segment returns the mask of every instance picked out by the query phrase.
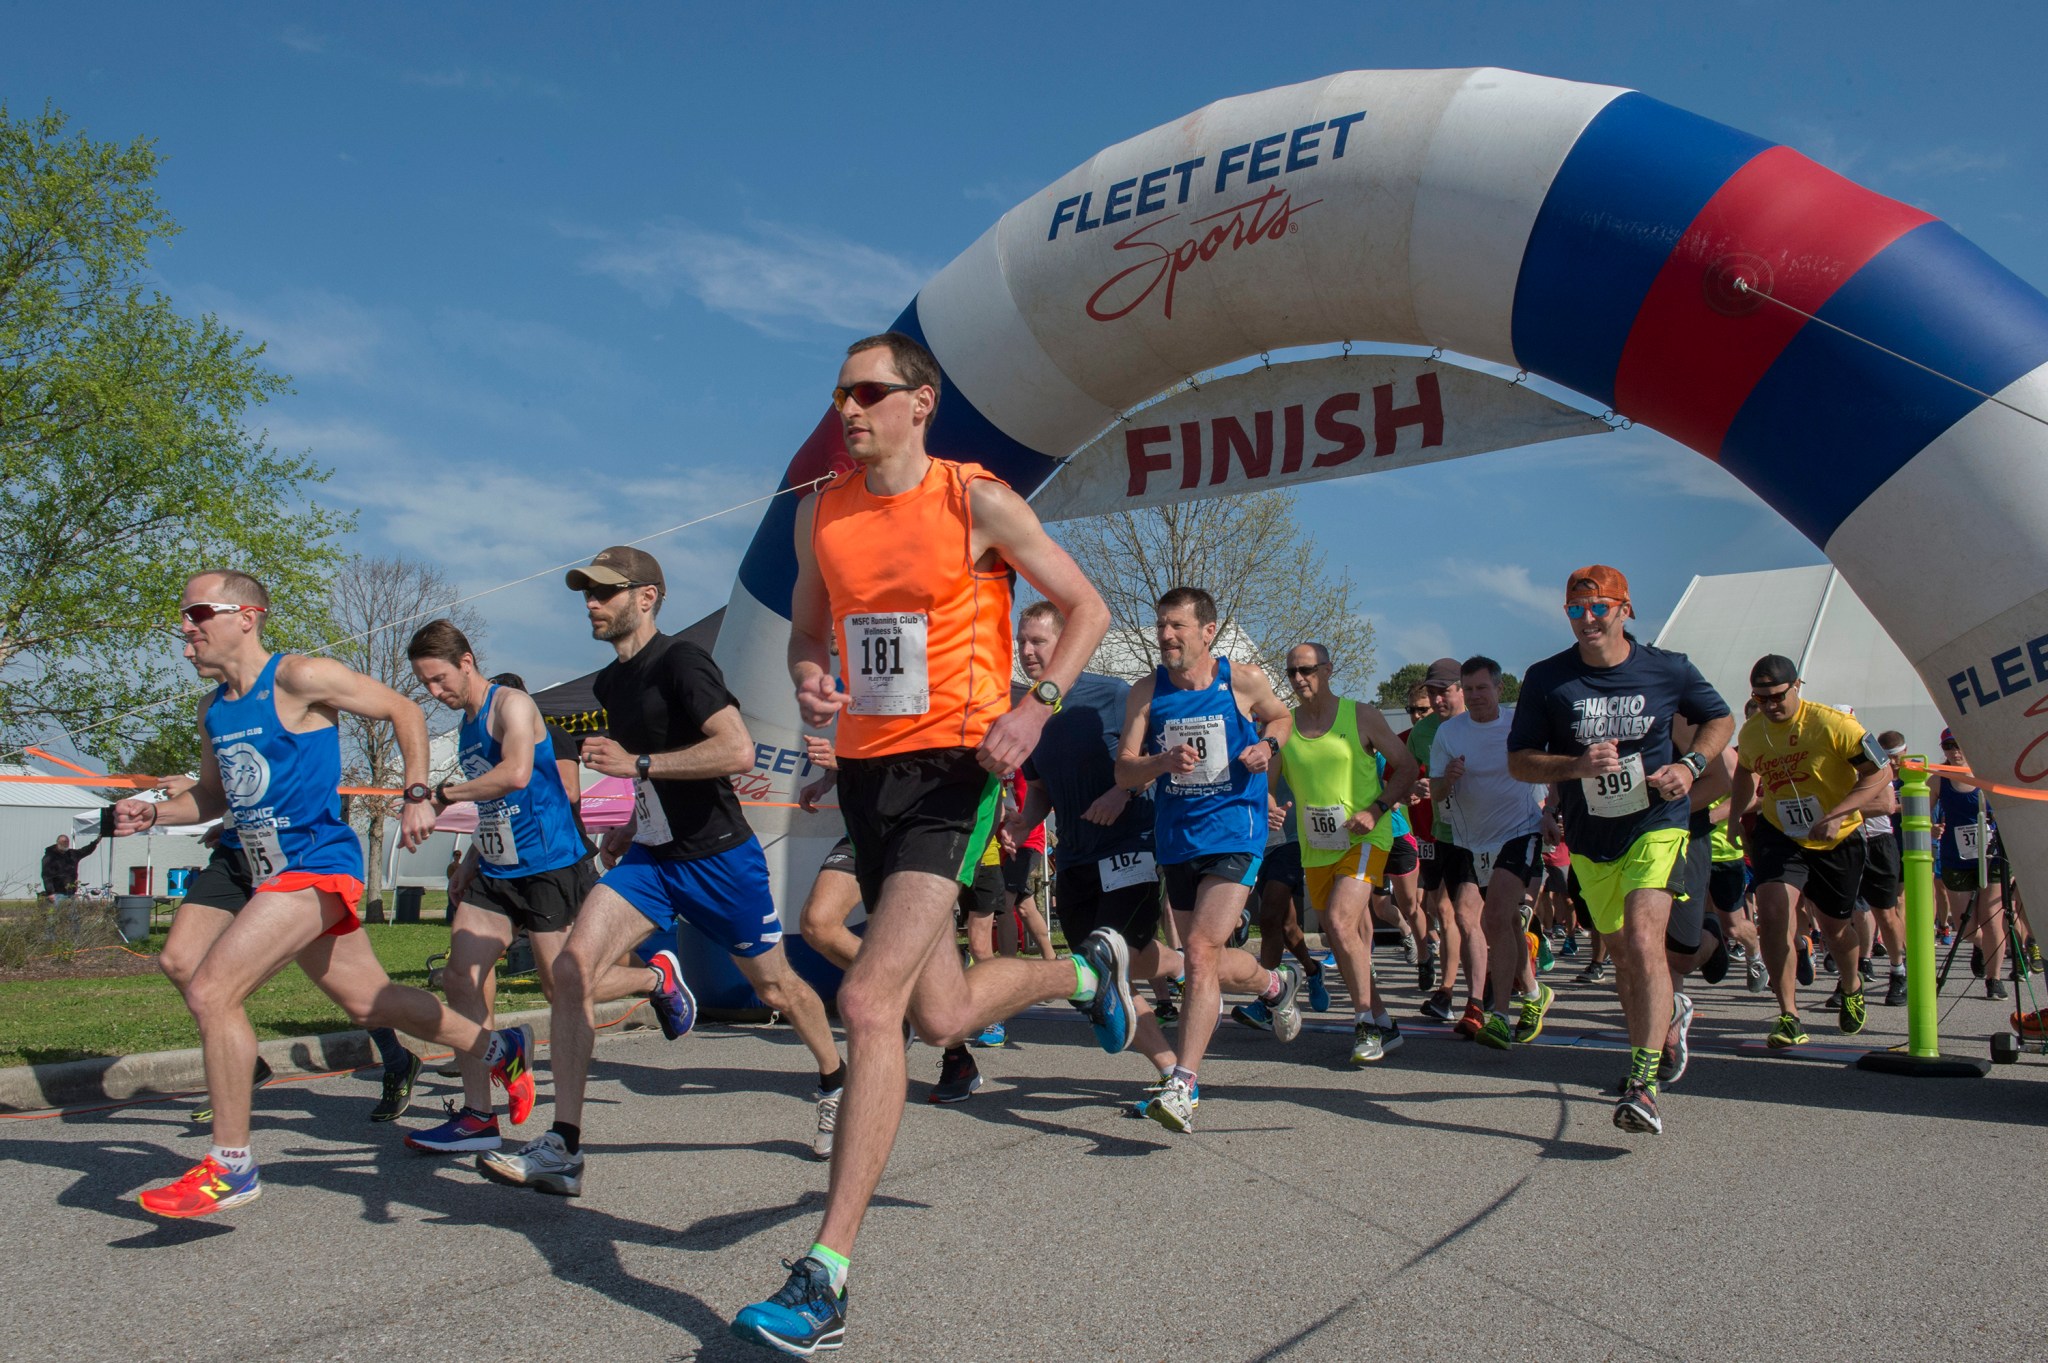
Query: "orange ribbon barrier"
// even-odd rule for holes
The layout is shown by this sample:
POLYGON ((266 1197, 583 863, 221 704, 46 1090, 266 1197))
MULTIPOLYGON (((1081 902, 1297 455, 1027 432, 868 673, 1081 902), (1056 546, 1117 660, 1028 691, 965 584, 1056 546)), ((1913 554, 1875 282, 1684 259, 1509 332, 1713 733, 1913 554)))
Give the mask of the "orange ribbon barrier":
MULTIPOLYGON (((81 787, 146 790, 156 788, 162 778, 144 775, 100 776, 74 768, 82 773, 76 776, 0 774, 0 782, 77 786, 81 787)), ((403 793, 401 789, 343 786, 338 788, 339 794, 398 798, 403 793)), ((741 800, 742 805, 752 807, 800 809, 799 803, 741 800)), ((839 809, 835 804, 824 804, 819 809, 839 809)), ((60 759, 48 758, 66 766, 60 759)))
POLYGON ((2048 800, 2048 790, 2042 790, 2002 785, 1974 776, 1969 768, 1930 763, 1916 759, 1906 759, 1901 765, 1943 775, 1962 784, 1968 785, 2001 795, 2030 800, 2048 800))

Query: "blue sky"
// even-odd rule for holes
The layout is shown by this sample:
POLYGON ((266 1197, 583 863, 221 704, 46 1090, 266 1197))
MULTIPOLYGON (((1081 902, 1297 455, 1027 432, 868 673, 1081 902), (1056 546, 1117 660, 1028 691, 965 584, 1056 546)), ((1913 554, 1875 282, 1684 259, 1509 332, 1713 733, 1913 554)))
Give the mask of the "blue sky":
MULTIPOLYGON (((363 512, 354 549, 431 559, 473 592, 766 493, 820 414, 845 342, 890 321, 928 277, 1013 204, 1101 148, 1218 98, 1352 68, 1495 65, 1627 86, 1801 150, 1872 188, 1934 211, 2038 288, 2048 284, 2048 196, 2038 99, 2048 11, 2032 6, 1725 4, 1682 14, 1647 5, 957 6, 531 7, 6 5, 0 93, 17 114, 52 101, 95 138, 155 137, 168 159, 159 188, 185 234, 156 258, 163 286, 186 311, 211 311, 262 341, 296 389, 260 414, 274 442, 336 468, 325 499, 363 512)), ((1566 570, 1594 559, 1623 566, 1653 630, 1694 575, 1819 562, 1818 552, 1718 467, 1644 430, 1323 485, 1302 512, 1334 562, 1349 567, 1380 636, 1379 666, 1484 650, 1516 670, 1568 641, 1556 604, 1566 570)), ((582 673, 605 659, 554 576, 484 598, 486 667, 520 669, 535 686, 582 673)), ((676 629, 723 603, 757 509, 655 541, 673 590, 663 623, 676 629)))

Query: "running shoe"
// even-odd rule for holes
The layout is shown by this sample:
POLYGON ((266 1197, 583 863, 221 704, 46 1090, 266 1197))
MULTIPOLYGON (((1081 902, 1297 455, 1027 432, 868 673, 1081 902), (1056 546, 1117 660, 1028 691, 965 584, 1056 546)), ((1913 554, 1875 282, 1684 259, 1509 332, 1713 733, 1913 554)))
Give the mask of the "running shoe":
POLYGON ((2010 1015, 2010 1023, 2013 1030, 2021 1036, 2027 1038, 2040 1038, 2048 1035, 2048 1008, 2032 1012, 2016 1011, 2010 1015))
POLYGON ((1421 956, 1418 966, 1418 990, 1424 992, 1434 991, 1437 979, 1437 951, 1435 942, 1431 940, 1422 944, 1421 956))
POLYGON ((1514 1031, 1503 1014, 1490 1013, 1485 1016, 1485 1021, 1471 1037, 1479 1043, 1494 1049, 1505 1051, 1513 1047, 1514 1031))
MULTIPOLYGON (((259 1054, 255 1062, 253 1073, 252 1094, 260 1089, 274 1077, 274 1071, 259 1054)), ((214 1108, 210 1105, 194 1109, 190 1115, 192 1123, 204 1125, 213 1122, 214 1108)))
POLYGON ((1676 1032, 1676 1042, 1667 1041, 1662 1048, 1658 1072, 1659 1085, 1669 1085, 1682 1078, 1689 1065, 1689 1031, 1694 1019, 1695 1009, 1689 997, 1682 993, 1673 993, 1673 1026, 1676 1032))
POLYGON ((782 1261, 791 1274, 783 1287, 770 1298, 740 1309, 730 1327, 731 1334, 742 1341, 766 1346, 786 1354, 807 1357, 821 1351, 838 1349, 844 1344, 846 1291, 833 1292, 829 1269, 817 1259, 807 1255, 796 1262, 782 1261))
POLYGON ((1737 963, 1746 963, 1748 958, 1747 948, 1738 942, 1731 944, 1728 948, 1731 961, 1737 963))
POLYGON ((1249 938, 1252 919, 1252 913, 1248 906, 1240 910, 1240 922, 1231 935, 1229 941, 1230 946, 1240 948, 1244 947, 1249 938))
POLYGON ((423 1065, 418 1055, 408 1050, 406 1068, 397 1071, 385 1070, 382 1081, 382 1097, 369 1116, 371 1122, 381 1123, 394 1121, 409 1108, 414 1083, 423 1065))
POLYGON ((1243 1025, 1257 1030, 1270 1031, 1272 1026, 1272 1012, 1264 1000, 1255 1000, 1249 1004, 1232 1006, 1231 1015, 1233 1019, 1243 1025))
POLYGON ((1937 940, 1939 945, 1944 946, 1954 945, 1955 935, 1953 931, 1943 931, 1938 936, 1937 940))
POLYGON ((1086 1003, 1075 1002, 1074 1006, 1088 1017, 1098 1042, 1107 1053, 1117 1054, 1128 1048, 1135 1034, 1135 1003, 1130 989, 1128 948, 1122 936, 1113 929, 1099 927, 1085 938, 1077 954, 1095 973, 1097 981, 1094 997, 1086 1003))
POLYGON ((1842 1007, 1843 999, 1843 992, 1839 982, 1824 1001, 1822 1006, 1824 1011, 1837 1011, 1842 1007))
POLYGON ((1836 975, 1840 974, 1838 966, 1831 952, 1823 952, 1820 964, 1821 970, 1830 975, 1836 975))
POLYGON ((1908 1002, 1908 976, 1903 968, 1895 967, 1890 975, 1883 1001, 1884 1006, 1902 1006, 1908 1002))
POLYGON ((462 1107, 450 1100, 446 1104, 449 1118, 437 1126, 410 1132, 404 1142, 409 1148, 426 1153, 451 1153, 496 1151, 502 1146, 502 1139, 499 1124, 494 1113, 481 1113, 462 1107))
POLYGON ((1789 1049, 1807 1044, 1810 1039, 1797 1016, 1792 1014, 1781 1014, 1765 1042, 1770 1049, 1789 1049))
POLYGON ((1401 938, 1401 945, 1404 962, 1410 965, 1418 964, 1418 948, 1415 938, 1410 934, 1404 934, 1401 938))
POLYGON ((1325 982, 1323 969, 1319 966, 1315 973, 1308 977, 1307 984, 1310 1011, 1329 1012, 1331 1007, 1331 999, 1325 982))
POLYGON ((1199 1104, 1199 1085, 1192 1086, 1176 1077, 1168 1080, 1159 1093, 1146 1104, 1145 1115, 1162 1126, 1178 1132, 1191 1132, 1194 1113, 1199 1104))
POLYGON ((2033 971, 2039 973, 2048 968, 2044 963, 2043 954, 2037 942, 2029 942, 2027 949, 2027 958, 2033 971))
POLYGON ((480 1154, 477 1161, 479 1171, 494 1181, 511 1186, 532 1188, 543 1193, 569 1197, 581 1196, 585 1159, 581 1152, 571 1154, 559 1133, 550 1130, 529 1142, 517 1152, 508 1154, 500 1150, 480 1154))
POLYGON ((1401 1047, 1403 1040, 1398 1024, 1391 1017, 1381 1028, 1381 1040, 1384 1053, 1389 1054, 1401 1047))
POLYGON ((510 1122, 515 1126, 524 1124, 531 1114, 536 1098, 531 1066, 534 1044, 531 1027, 522 1025, 499 1033, 504 1045, 503 1053, 491 1071, 491 1079, 507 1091, 510 1122))
POLYGON ((815 1157, 821 1160, 829 1159, 833 1151, 837 1116, 843 1094, 843 1089, 830 1092, 819 1091, 815 1096, 816 1108, 816 1132, 812 1146, 815 1157))
MULTIPOLYGON (((1700 967, 1701 978, 1710 984, 1718 984, 1724 979, 1730 967, 1731 957, 1727 942, 1713 926, 1704 929, 1706 935, 1713 937, 1714 949, 1700 967)), ((1708 919, 1708 923, 1713 924, 1714 920, 1708 919)))
POLYGON ((1478 1000, 1468 1000, 1459 1021, 1454 1027, 1454 1032, 1462 1038, 1472 1039, 1486 1026, 1487 1012, 1478 1000))
POLYGON ((1536 968, 1539 974, 1551 972, 1555 965, 1555 958, 1550 944, 1546 936, 1539 934, 1537 938, 1536 957, 1536 968))
POLYGON ((1609 965, 1605 958, 1591 963, 1574 977, 1573 983, 1589 985, 1606 983, 1609 975, 1609 965))
POLYGON ((986 1026, 973 1040, 973 1045, 983 1048, 998 1049, 1005 1047, 1007 1039, 1005 1025, 999 1021, 986 1026))
POLYGON ((933 1104, 951 1104, 963 1102, 981 1087, 983 1081, 975 1061, 964 1046, 945 1051, 943 1056, 940 1079, 929 1092, 928 1101, 933 1104))
POLYGON ((162 1217, 182 1219, 206 1216, 257 1200, 262 1191, 258 1171, 253 1165, 245 1174, 230 1171, 210 1154, 173 1183, 139 1193, 138 1201, 145 1210, 162 1217))
POLYGON ((1418 1010, 1423 1016, 1441 1022, 1450 1022, 1454 1011, 1452 994, 1447 990, 1440 990, 1432 994, 1418 1010))
POLYGON ((1513 1032, 1513 1039, 1518 1044, 1527 1044, 1540 1036, 1549 1010, 1554 1000, 1554 988, 1538 981, 1536 994, 1521 996, 1517 1001, 1520 1007, 1520 1015, 1513 1032))
POLYGON ((1615 1126, 1624 1131, 1640 1134, 1661 1134, 1663 1127, 1657 1108, 1655 1091, 1639 1081, 1631 1079, 1625 1086, 1613 1116, 1615 1126))
POLYGON ((1865 993, 1860 989, 1843 992, 1838 1009, 1838 1026, 1843 1035, 1856 1035, 1864 1029, 1867 1016, 1865 993))
POLYGON ((1170 998, 1155 1005, 1154 1012, 1156 1020, 1163 1025, 1174 1022, 1179 1017, 1179 1009, 1178 1004, 1170 998))
POLYGON ((1757 995, 1765 993, 1768 987, 1768 971, 1760 952, 1749 954, 1746 964, 1746 980, 1748 992, 1757 995))
POLYGON ((653 954, 647 963, 661 976, 661 984, 647 996, 664 1035, 668 1040, 675 1040, 688 1033, 694 1026, 697 1014, 696 1000, 682 978, 679 959, 673 950, 662 950, 653 954))
POLYGON ((1798 983, 1802 985, 1811 985, 1815 978, 1815 969, 1810 943, 1802 936, 1797 943, 1797 961, 1796 970, 1798 983))
POLYGON ((1302 975, 1299 969, 1290 962, 1283 962, 1277 971, 1281 982, 1281 990, 1277 998, 1269 1003, 1273 1021, 1272 1031, 1275 1039, 1283 1043, 1292 1041, 1300 1034, 1303 1020, 1296 1001, 1302 985, 1302 975))
POLYGON ((1989 979, 1985 981, 1986 998, 1996 1000, 2005 1000, 2010 996, 2006 984, 2003 980, 1989 979))
POLYGON ((1557 957, 1568 959, 1575 958, 1579 952, 1577 935, 1571 932, 1567 932, 1563 934, 1556 952, 1557 957))
POLYGON ((1384 1058, 1387 1050, 1384 1030, 1369 1017, 1363 1017, 1356 1020, 1354 1028, 1354 1045, 1350 1054, 1350 1064, 1354 1067, 1360 1067, 1377 1062, 1384 1058))

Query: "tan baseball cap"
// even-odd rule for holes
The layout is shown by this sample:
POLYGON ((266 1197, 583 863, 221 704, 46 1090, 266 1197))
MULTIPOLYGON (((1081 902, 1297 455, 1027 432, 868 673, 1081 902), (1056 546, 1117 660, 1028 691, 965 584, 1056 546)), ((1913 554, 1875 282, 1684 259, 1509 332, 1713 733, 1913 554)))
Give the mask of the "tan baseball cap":
POLYGON ((639 549, 628 546, 615 546, 604 549, 596 555, 587 567, 570 570, 565 577, 566 584, 573 591, 581 592, 592 586, 616 586, 653 585, 665 592, 665 583, 661 567, 654 557, 639 549))

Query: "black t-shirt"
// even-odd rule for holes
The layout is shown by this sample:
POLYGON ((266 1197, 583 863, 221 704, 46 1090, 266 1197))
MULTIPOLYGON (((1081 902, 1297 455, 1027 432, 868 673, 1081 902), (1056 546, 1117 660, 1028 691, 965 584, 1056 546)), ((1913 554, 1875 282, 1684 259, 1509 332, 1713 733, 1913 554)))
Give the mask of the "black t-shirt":
MULTIPOLYGON (((609 736, 630 754, 656 754, 685 749, 705 740, 704 724, 720 710, 737 705, 712 657, 697 645, 658 634, 637 655, 608 665, 594 677, 593 690, 609 716, 609 736)), ((673 861, 714 856, 746 842, 753 836, 730 782, 722 778, 650 781, 659 810, 642 807, 637 838, 655 856, 673 861), (661 820, 665 821, 671 837, 656 842, 661 820)))
POLYGON ((1043 782, 1059 825, 1061 864, 1071 865, 1117 853, 1151 849, 1154 820, 1150 789, 1134 792, 1118 822, 1105 828, 1082 819, 1083 811, 1115 785, 1115 759, 1120 743, 1129 684, 1116 678, 1083 672, 1063 698, 1061 711, 1047 720, 1034 753, 1021 766, 1026 781, 1043 782))
MULTIPOLYGON (((1729 708, 1686 655, 1633 643, 1628 657, 1611 668, 1596 668, 1584 662, 1576 646, 1533 664, 1524 678, 1508 740, 1509 752, 1531 750, 1566 756, 1580 756, 1591 744, 1612 740, 1647 800, 1647 808, 1611 817, 1591 812, 1581 780, 1558 782, 1567 842, 1573 853, 1603 863, 1619 859, 1644 832, 1663 828, 1682 829, 1688 826, 1689 802, 1685 796, 1665 801, 1643 779, 1674 760, 1671 717, 1681 714, 1696 726, 1729 715, 1729 708)), ((1630 802, 1618 793, 1611 796, 1612 806, 1630 802)))

